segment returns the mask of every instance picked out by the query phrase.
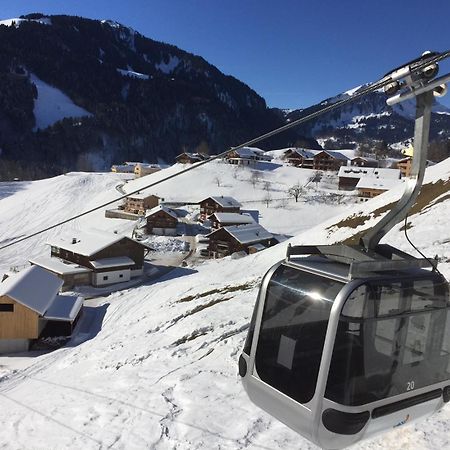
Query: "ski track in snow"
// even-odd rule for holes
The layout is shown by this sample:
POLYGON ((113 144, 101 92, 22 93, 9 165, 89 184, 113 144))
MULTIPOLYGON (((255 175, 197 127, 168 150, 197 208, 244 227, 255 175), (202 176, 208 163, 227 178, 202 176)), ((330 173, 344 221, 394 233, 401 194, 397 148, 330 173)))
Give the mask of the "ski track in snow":
MULTIPOLYGON (((91 304, 107 308, 99 334, 89 336, 81 323, 73 342, 54 352, 32 358, 25 367, 20 367, 13 357, 0 357, 0 399, 5 408, 0 409, 0 448, 15 449, 31 448, 38 449, 82 448, 87 449, 272 449, 318 449, 251 404, 242 388, 237 371, 237 364, 256 297, 259 279, 272 264, 283 257, 287 243, 241 259, 204 262, 187 275, 181 270, 153 283, 113 293, 91 304)), ((14 193, 0 200, 2 241, 30 232, 117 196, 115 187, 123 178, 116 174, 70 174, 48 180, 20 184, 14 193), (16 211, 13 205, 27 205, 26 211, 16 211)), ((292 239, 292 243, 330 242, 348 237, 355 230, 331 227, 341 219, 331 217, 335 214, 344 219, 352 210, 363 215, 399 197, 398 189, 366 203, 353 206, 345 204, 334 208, 322 203, 294 205, 291 200, 289 213, 284 216, 279 208, 266 208, 258 204, 262 214, 261 223, 271 231, 271 225, 294 235, 309 230, 292 239), (290 218, 290 222, 280 223, 280 216, 290 218), (326 221, 320 225, 321 214, 326 221)), ((407 448, 412 449, 450 448, 450 411, 447 407, 432 418, 391 431, 381 437, 360 443, 352 448, 362 450, 407 448)), ((203 190, 219 173, 225 186, 218 193, 257 201, 263 192, 262 187, 253 188, 248 181, 249 171, 238 172, 238 178, 225 174, 230 167, 211 164, 209 173, 204 172, 205 182, 198 186, 188 176, 180 185, 158 186, 159 195, 175 198, 186 193, 199 199, 212 194, 203 190)), ((448 224, 450 213, 444 202, 435 201, 424 213, 412 216, 409 236, 428 254, 438 253, 450 260, 448 224)), ((53 231, 3 251, 0 268, 7 270, 13 265, 25 264, 28 257, 49 253, 44 241, 59 230, 53 231)), ((65 226, 74 231, 88 227, 131 231, 133 224, 128 221, 104 219, 104 212, 100 211, 65 226)), ((298 169, 282 168, 271 173, 273 184, 280 189, 305 174, 298 169)), ((450 177, 450 160, 427 171, 434 180, 450 177)), ((397 226, 389 235, 389 241, 407 252, 409 248, 397 226)), ((127 192, 149 182, 149 177, 126 183, 127 192)), ((445 261, 441 267, 446 275, 450 275, 450 263, 445 261)), ((375 222, 370 218, 358 231, 375 222)), ((95 314, 90 320, 101 320, 95 314)))

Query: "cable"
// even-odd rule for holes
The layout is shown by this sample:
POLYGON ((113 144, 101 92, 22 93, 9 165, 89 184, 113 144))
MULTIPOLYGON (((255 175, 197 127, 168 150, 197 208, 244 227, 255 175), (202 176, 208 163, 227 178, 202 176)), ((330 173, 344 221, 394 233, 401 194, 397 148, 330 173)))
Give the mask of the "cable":
POLYGON ((404 232, 406 239, 411 246, 429 263, 432 268, 432 270, 437 272, 438 273, 444 278, 445 278, 442 273, 441 273, 437 267, 437 263, 435 264, 423 253, 418 249, 410 239, 407 233, 407 222, 408 216, 406 216, 405 219, 404 228, 404 232))
MULTIPOLYGON (((329 112, 366 95, 372 92, 382 88, 393 81, 392 75, 387 75, 380 80, 370 84, 363 89, 344 99, 331 104, 310 114, 248 141, 239 145, 191 166, 174 174, 168 176, 134 191, 102 204, 57 223, 4 245, 0 246, 0 250, 7 248, 79 218, 122 200, 139 192, 153 187, 204 165, 210 162, 224 157, 229 153, 260 142, 264 140, 329 112)), ((438 62, 450 56, 450 50, 425 59, 413 67, 415 72, 430 65, 438 62)))

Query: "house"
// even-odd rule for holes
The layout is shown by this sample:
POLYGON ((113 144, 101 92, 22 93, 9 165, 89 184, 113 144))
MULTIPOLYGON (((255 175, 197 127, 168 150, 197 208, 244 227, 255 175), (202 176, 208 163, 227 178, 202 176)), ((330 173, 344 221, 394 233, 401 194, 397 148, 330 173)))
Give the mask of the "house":
POLYGON ((178 222, 178 217, 174 210, 163 205, 159 205, 149 211, 146 215, 146 221, 145 226, 148 234, 163 235, 175 236, 178 222))
POLYGON ((146 193, 137 193, 129 196, 125 199, 124 211, 130 213, 144 216, 147 209, 151 209, 155 207, 159 204, 161 199, 157 196, 152 194, 146 193))
POLYGON ((349 158, 341 153, 337 151, 323 150, 316 153, 314 157, 312 169, 316 170, 327 171, 338 171, 341 166, 345 166, 349 160, 349 158))
POLYGON ((9 352, 27 351, 31 342, 43 335, 48 336, 70 336, 80 314, 83 302, 83 297, 57 295, 64 281, 53 274, 37 266, 33 266, 7 278, 0 284, 0 353, 9 352))
POLYGON ((133 162, 124 162, 126 163, 116 165, 112 165, 111 170, 112 172, 119 173, 134 173, 134 170, 137 163, 133 162))
MULTIPOLYGON (((412 157, 410 156, 397 161, 396 165, 397 167, 400 171, 403 177, 410 177, 412 169, 412 157)), ((435 163, 429 160, 427 160, 426 166, 434 165, 435 163)))
POLYGON ((211 257, 218 258, 230 255, 233 253, 243 251, 247 253, 253 253, 278 243, 275 239, 273 235, 260 225, 254 223, 245 225, 227 226, 218 229, 205 236, 209 239, 208 253, 211 257))
POLYGON ((213 214, 209 218, 211 225, 211 229, 215 230, 225 226, 232 226, 237 225, 252 224, 256 222, 251 216, 247 214, 231 213, 224 213, 218 212, 213 214))
POLYGON ((154 173, 160 170, 161 170, 161 166, 160 166, 156 164, 152 164, 138 163, 134 168, 134 173, 136 177, 140 177, 154 173))
POLYGON ((364 167, 371 167, 375 168, 378 167, 378 160, 374 158, 364 157, 358 156, 351 159, 350 164, 351 166, 364 167))
POLYGON ((400 179, 401 174, 399 169, 380 168, 347 166, 341 166, 338 173, 339 183, 339 190, 355 190, 360 178, 369 177, 376 179, 387 179, 396 180, 400 179))
POLYGON ((249 147, 243 147, 243 148, 231 151, 224 158, 229 164, 242 165, 249 165, 254 164, 258 162, 270 162, 272 159, 272 157, 268 155, 262 150, 257 148, 249 147))
POLYGON ((372 198, 397 186, 402 183, 401 179, 378 178, 374 177, 362 177, 358 182, 356 186, 358 192, 358 196, 363 199, 367 199, 372 198))
POLYGON ((211 215, 217 212, 240 213, 241 204, 236 200, 232 197, 225 196, 216 196, 212 197, 208 197, 200 202, 200 220, 203 221, 207 219, 211 215))
POLYGON ((288 150, 284 152, 283 157, 286 160, 292 165, 303 168, 308 168, 312 169, 314 164, 314 159, 315 153, 309 150, 298 148, 288 149, 288 150))
POLYGON ((209 158, 208 155, 206 155, 199 153, 194 153, 184 152, 178 155, 177 155, 175 159, 177 163, 186 164, 191 164, 199 162, 205 160, 209 158))
POLYGON ((69 289, 76 285, 90 284, 97 287, 127 281, 134 277, 142 275, 144 266, 144 257, 148 249, 144 245, 129 238, 117 234, 97 231, 83 232, 77 231, 70 235, 63 235, 51 240, 47 244, 51 246, 51 256, 31 259, 30 263, 41 267, 59 276, 64 282, 63 289, 69 289))

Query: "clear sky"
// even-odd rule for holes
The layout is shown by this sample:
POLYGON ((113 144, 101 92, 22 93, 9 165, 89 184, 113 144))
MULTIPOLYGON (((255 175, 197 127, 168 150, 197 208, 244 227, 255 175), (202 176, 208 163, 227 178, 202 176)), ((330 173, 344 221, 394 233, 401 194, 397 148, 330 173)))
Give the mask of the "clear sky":
MULTIPOLYGON (((269 106, 288 108, 304 107, 366 82, 375 81, 390 69, 418 56, 426 49, 442 51, 450 48, 450 0, 322 0, 92 0, 0 0, 0 18, 5 19, 32 12, 42 12, 48 14, 68 14, 100 19, 113 19, 131 27, 148 37, 176 45, 183 49, 201 56, 227 74, 231 74, 247 84, 266 99, 269 106)), ((441 72, 450 71, 450 62, 441 65, 441 72)), ((450 107, 450 93, 441 101, 450 107)))

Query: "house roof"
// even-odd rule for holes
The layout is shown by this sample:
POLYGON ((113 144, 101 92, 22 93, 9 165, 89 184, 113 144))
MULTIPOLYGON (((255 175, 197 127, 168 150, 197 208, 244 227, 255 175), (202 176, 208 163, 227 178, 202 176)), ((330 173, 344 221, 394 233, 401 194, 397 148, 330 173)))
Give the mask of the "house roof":
POLYGON ((130 165, 114 165, 113 164, 112 169, 117 170, 123 172, 130 172, 130 173, 134 171, 134 166, 130 165))
POLYGON ((356 186, 357 189, 371 189, 384 190, 388 190, 402 183, 403 181, 399 179, 380 178, 370 177, 362 177, 359 181, 356 186))
POLYGON ((196 153, 184 152, 176 156, 176 159, 184 155, 187 156, 192 159, 196 159, 199 161, 206 159, 207 159, 207 156, 199 153, 196 153))
POLYGON ((256 157, 265 159, 269 161, 273 158, 269 155, 268 155, 262 150, 258 148, 254 147, 243 147, 243 148, 235 150, 235 151, 239 156, 241 158, 249 158, 256 157))
POLYGON ((31 266, 16 274, 9 277, 0 284, 0 296, 6 295, 21 304, 43 316, 53 303, 59 290, 64 282, 54 274, 38 266, 31 266))
POLYGON ((306 149, 298 148, 293 148, 295 149, 290 149, 285 152, 285 153, 289 153, 287 152, 291 151, 291 155, 289 157, 293 158, 296 155, 303 158, 310 159, 314 157, 316 155, 311 151, 306 149))
POLYGON ((178 217, 174 210, 163 205, 158 205, 147 212, 145 216, 147 218, 155 214, 160 211, 162 211, 174 218, 178 220, 178 217))
POLYGON ((209 237, 216 233, 222 232, 221 230, 225 231, 242 244, 247 244, 256 243, 265 240, 273 238, 273 235, 260 225, 255 223, 254 224, 250 224, 230 226, 224 227, 213 232, 207 235, 206 237, 209 237))
POLYGON ((78 264, 60 259, 60 258, 48 256, 44 256, 42 257, 34 258, 29 260, 30 264, 36 265, 55 273, 62 275, 66 275, 82 273, 88 273, 93 271, 86 267, 78 265, 78 264))
POLYGON ((83 304, 83 297, 78 297, 66 295, 57 295, 53 302, 44 314, 44 318, 49 320, 64 321, 73 321, 77 316, 83 304))
POLYGON ((377 179, 392 179, 396 180, 399 179, 401 174, 399 169, 383 168, 362 167, 350 166, 341 166, 338 173, 339 177, 351 178, 355 178, 370 177, 377 179))
POLYGON ((228 196, 212 196, 214 197, 209 197, 205 199, 200 202, 201 203, 209 199, 213 200, 215 202, 224 208, 240 207, 242 206, 237 200, 232 197, 228 196))
POLYGON ((115 257, 99 259, 89 263, 96 269, 103 269, 115 267, 123 267, 135 265, 135 261, 128 257, 123 256, 121 257, 115 257))
POLYGON ((159 198, 161 198, 154 194, 142 192, 140 192, 127 196, 127 198, 132 199, 144 199, 152 197, 155 197, 159 199, 159 198))
POLYGON ((119 234, 105 232, 98 230, 92 230, 88 232, 84 231, 74 231, 69 235, 61 235, 48 241, 47 244, 52 246, 61 248, 85 256, 91 256, 123 239, 131 240, 130 238, 119 234))
MULTIPOLYGON (((330 150, 323 150, 323 152, 336 159, 345 161, 349 160, 349 158, 343 154, 338 151, 330 150)), ((320 151, 319 153, 321 153, 320 151)))
POLYGON ((253 218, 249 215, 245 214, 233 213, 225 213, 217 212, 219 213, 214 213, 210 218, 210 219, 215 217, 215 219, 219 222, 224 224, 228 223, 241 224, 250 224, 255 222, 253 218))

